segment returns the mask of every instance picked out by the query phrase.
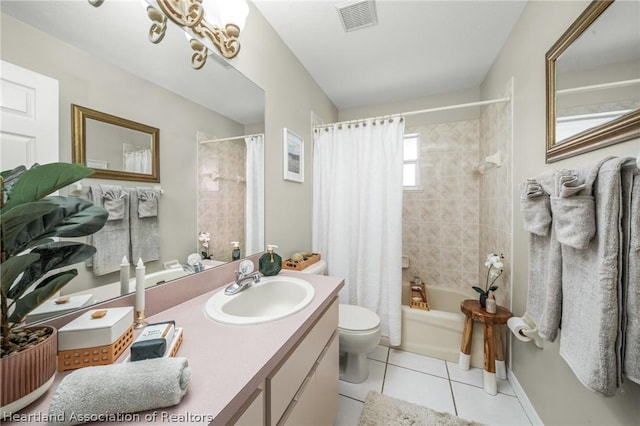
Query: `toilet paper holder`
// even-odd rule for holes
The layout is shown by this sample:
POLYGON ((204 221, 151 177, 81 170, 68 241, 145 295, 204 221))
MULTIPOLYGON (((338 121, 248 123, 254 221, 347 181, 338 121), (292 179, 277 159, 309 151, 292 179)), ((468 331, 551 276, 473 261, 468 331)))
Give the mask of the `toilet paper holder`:
POLYGON ((543 349, 543 341, 541 337, 537 331, 537 326, 533 325, 531 320, 527 320, 526 315, 522 317, 513 317, 508 320, 507 325, 510 331, 521 341, 526 342, 533 341, 538 348, 543 349))

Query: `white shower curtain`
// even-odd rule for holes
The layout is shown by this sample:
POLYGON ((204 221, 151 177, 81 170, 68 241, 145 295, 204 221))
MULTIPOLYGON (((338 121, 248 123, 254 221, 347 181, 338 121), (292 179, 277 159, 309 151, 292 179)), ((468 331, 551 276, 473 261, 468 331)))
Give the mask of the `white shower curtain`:
POLYGON ((258 135, 245 138, 246 148, 246 219, 245 223, 246 231, 245 253, 252 254, 264 251, 264 145, 264 135, 258 135))
POLYGON ((314 131, 313 188, 313 227, 312 232, 313 250, 320 253, 327 262, 329 274, 345 278, 345 285, 340 294, 340 302, 363 306, 377 312, 381 319, 383 336, 388 336, 391 345, 399 345, 401 337, 401 262, 402 240, 402 179, 404 119, 397 117, 383 120, 368 119, 356 124, 339 124, 318 128, 314 131))
POLYGON ((152 174, 151 165, 151 150, 147 149, 142 150, 130 151, 123 153, 124 159, 124 171, 147 174, 152 174))

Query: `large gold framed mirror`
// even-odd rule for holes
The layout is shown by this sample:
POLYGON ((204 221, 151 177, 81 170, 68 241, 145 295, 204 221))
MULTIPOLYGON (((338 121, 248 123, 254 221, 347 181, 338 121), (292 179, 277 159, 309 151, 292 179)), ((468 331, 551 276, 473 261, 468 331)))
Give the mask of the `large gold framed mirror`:
POLYGON ((97 178, 149 182, 160 182, 159 161, 159 129, 133 121, 77 105, 72 105, 72 120, 73 162, 83 164, 94 169, 95 173, 92 177, 97 178))
POLYGON ((628 140, 640 137, 640 2, 632 1, 597 0, 592 2, 546 54, 546 92, 547 122, 546 163, 553 162, 628 140))

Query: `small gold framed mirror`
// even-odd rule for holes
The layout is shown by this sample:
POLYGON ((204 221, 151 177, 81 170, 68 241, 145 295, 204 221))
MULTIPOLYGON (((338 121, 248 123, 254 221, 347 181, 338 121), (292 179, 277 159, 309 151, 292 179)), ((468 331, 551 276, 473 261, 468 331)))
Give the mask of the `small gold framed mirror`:
POLYGON ((640 2, 597 0, 592 2, 545 55, 547 123, 546 162, 550 163, 632 139, 640 137, 640 2))
POLYGON ((72 104, 72 131, 73 149, 72 162, 83 164, 94 169, 95 173, 92 177, 97 178, 149 182, 160 182, 159 159, 159 129, 133 121, 77 105, 72 104))

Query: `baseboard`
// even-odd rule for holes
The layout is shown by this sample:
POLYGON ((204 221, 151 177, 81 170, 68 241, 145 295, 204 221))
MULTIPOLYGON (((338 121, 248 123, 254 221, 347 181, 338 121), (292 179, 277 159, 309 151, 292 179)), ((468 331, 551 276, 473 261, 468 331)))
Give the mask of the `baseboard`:
POLYGON ((510 369, 508 369, 507 372, 508 381, 514 390, 521 404, 533 426, 544 426, 544 424, 538 415, 523 389, 519 383, 516 377, 510 369))

